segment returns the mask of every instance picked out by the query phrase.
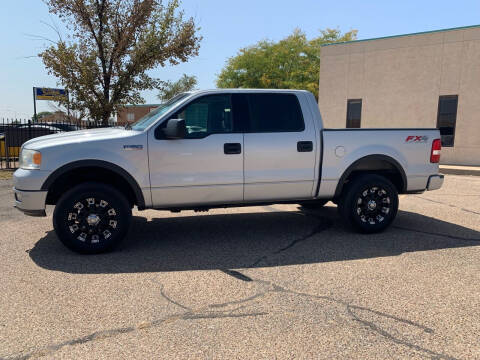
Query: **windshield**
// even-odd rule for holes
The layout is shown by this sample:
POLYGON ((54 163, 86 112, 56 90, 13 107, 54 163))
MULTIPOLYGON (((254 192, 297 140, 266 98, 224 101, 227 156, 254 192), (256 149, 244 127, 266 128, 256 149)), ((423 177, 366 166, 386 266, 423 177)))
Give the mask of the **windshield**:
POLYGON ((181 93, 172 98, 165 103, 161 105, 157 108, 144 116, 132 125, 131 128, 132 130, 141 131, 145 130, 148 126, 155 122, 160 116, 168 111, 187 96, 190 94, 188 93, 181 93))

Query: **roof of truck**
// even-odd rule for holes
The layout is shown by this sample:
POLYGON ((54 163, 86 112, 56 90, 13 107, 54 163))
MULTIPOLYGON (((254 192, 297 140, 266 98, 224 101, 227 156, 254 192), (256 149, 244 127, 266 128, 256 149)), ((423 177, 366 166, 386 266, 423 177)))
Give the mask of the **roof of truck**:
POLYGON ((256 89, 236 88, 223 88, 219 89, 214 89, 198 90, 187 92, 185 92, 189 94, 208 93, 242 93, 257 92, 255 93, 262 92, 269 93, 276 92, 280 93, 303 92, 308 92, 307 90, 291 89, 256 89))

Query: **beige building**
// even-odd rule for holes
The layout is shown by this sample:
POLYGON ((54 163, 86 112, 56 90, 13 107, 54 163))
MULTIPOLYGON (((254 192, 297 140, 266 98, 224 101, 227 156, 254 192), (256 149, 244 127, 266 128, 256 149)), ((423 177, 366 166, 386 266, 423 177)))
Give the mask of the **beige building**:
POLYGON ((319 106, 326 126, 335 128, 354 127, 370 128, 375 127, 400 128, 409 127, 435 127, 441 129, 443 146, 441 163, 461 165, 480 165, 480 25, 467 27, 333 44, 322 47, 319 96, 319 106))

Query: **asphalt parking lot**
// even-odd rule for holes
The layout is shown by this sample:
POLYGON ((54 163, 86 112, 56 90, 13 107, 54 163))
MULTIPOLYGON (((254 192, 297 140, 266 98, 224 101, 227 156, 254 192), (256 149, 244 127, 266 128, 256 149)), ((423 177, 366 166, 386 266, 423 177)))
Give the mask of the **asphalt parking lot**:
POLYGON ((399 214, 393 227, 378 235, 357 235, 344 228, 333 203, 319 211, 304 213, 294 204, 219 210, 198 214, 186 211, 179 214, 151 211, 137 212, 129 236, 117 252, 94 256, 78 256, 62 246, 51 229, 51 209, 49 218, 28 218, 12 208, 11 180, 0 180, 0 359, 59 358, 223 358, 234 359, 277 358, 480 359, 480 177, 449 175, 442 190, 418 195, 401 196, 399 214))

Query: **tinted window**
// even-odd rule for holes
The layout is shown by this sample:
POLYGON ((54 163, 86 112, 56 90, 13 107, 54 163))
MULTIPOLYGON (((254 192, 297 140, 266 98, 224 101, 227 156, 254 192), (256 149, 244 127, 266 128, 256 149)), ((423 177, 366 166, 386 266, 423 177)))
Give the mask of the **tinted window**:
POLYGON ((442 143, 442 146, 449 147, 454 147, 454 140, 456 120, 457 115, 458 99, 458 95, 449 95, 447 96, 440 96, 439 101, 437 123, 437 127, 440 131, 442 143))
POLYGON ((353 100, 348 100, 347 103, 347 113, 346 128, 360 128, 361 126, 361 121, 362 103, 362 99, 357 99, 353 100))
POLYGON ((201 138, 213 133, 226 133, 233 132, 233 126, 231 106, 230 95, 211 95, 209 96, 205 96, 195 100, 174 116, 175 118, 184 119, 188 133, 186 138, 201 138))
POLYGON ((296 132, 304 130, 304 123, 301 109, 297 97, 292 94, 248 94, 250 112, 249 127, 249 132, 296 132))
POLYGON ((166 103, 151 111, 140 119, 134 124, 131 127, 133 130, 142 131, 146 129, 150 125, 159 119, 160 116, 168 111, 187 96, 188 96, 188 93, 181 93, 171 99, 166 103))

